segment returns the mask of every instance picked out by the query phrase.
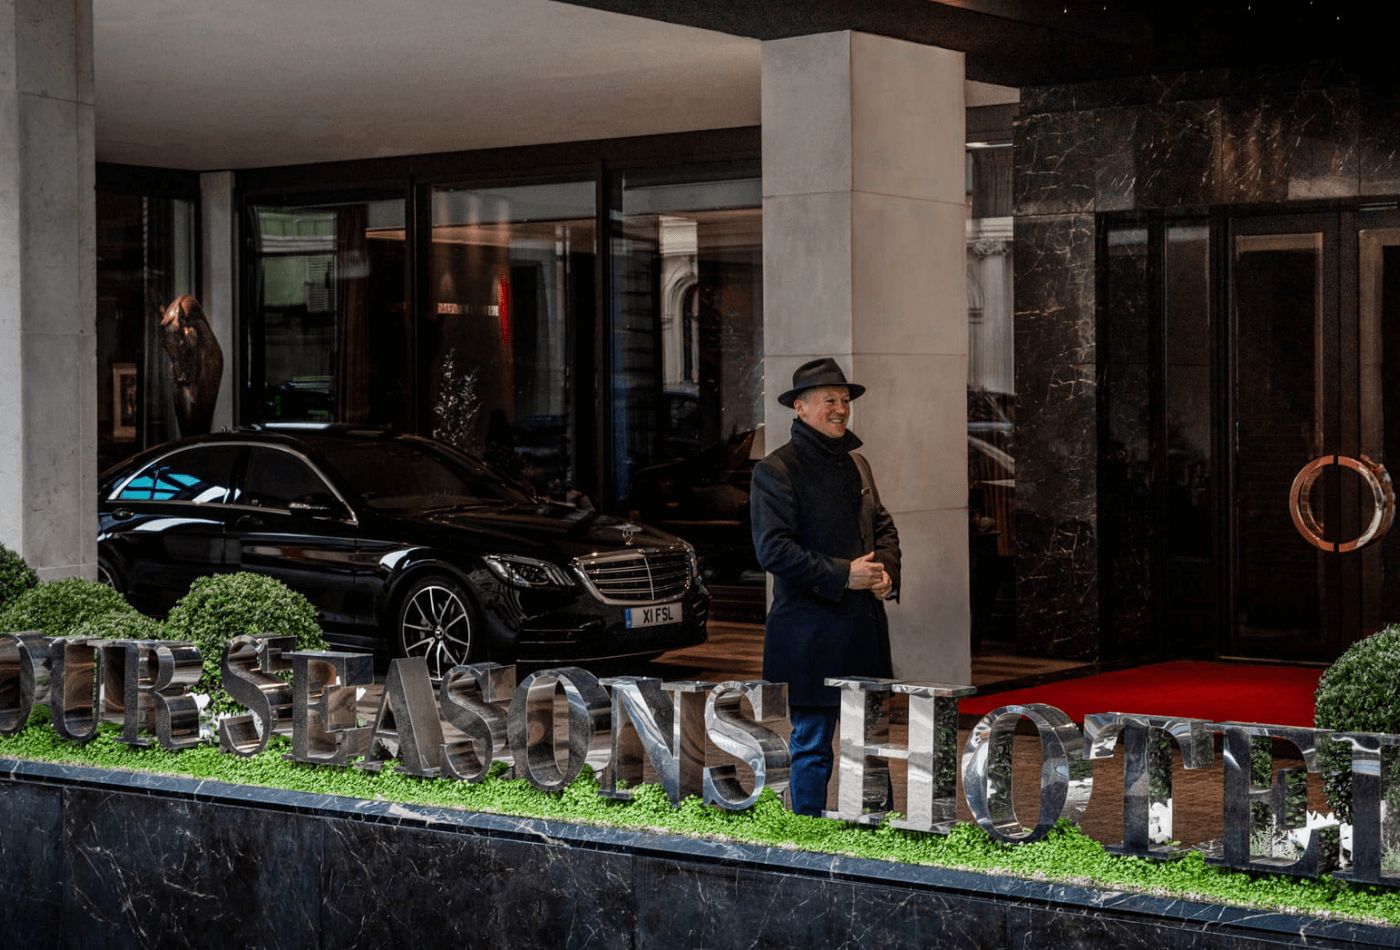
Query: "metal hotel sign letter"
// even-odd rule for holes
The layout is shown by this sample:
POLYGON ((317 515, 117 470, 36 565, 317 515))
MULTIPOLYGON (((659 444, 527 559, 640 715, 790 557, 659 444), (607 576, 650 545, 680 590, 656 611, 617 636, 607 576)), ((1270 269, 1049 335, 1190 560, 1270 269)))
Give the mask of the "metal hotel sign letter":
MULTIPOLYGON (((827 680, 842 691, 837 806, 829 818, 945 835, 954 821, 958 772, 972 817, 995 839, 1008 842, 1037 841, 1061 818, 1078 821, 1091 798, 1094 761, 1121 753, 1123 772, 1122 839, 1110 852, 1165 859, 1184 850, 1171 842, 1172 747, 1187 770, 1215 768, 1220 738, 1224 836, 1208 860, 1231 867, 1313 876, 1339 868, 1339 828, 1334 822, 1306 828, 1306 778, 1320 770, 1319 748, 1334 742, 1350 750, 1354 824, 1349 880, 1397 886, 1400 875, 1383 869, 1382 802, 1390 777, 1382 763, 1400 736, 1108 712, 1087 716, 1082 730, 1060 710, 1044 704, 1007 705, 991 711, 974 726, 958 761, 958 703, 973 687, 849 677, 827 680), (1038 733, 1042 759, 1039 804, 1033 822, 1018 814, 1012 796, 1012 736, 1024 720, 1038 733), (884 798, 892 759, 907 763, 905 814, 891 816, 884 798), (889 707, 896 699, 908 704, 908 733, 903 746, 889 741, 889 707), (1275 744, 1295 748, 1303 767, 1273 769, 1275 744)), ((582 668, 543 669, 517 683, 514 668, 485 663, 455 667, 435 689, 422 658, 394 660, 373 725, 361 724, 356 714, 357 690, 374 682, 370 657, 360 654, 296 650, 293 638, 267 635, 235 637, 222 660, 224 688, 249 712, 220 720, 217 739, 224 752, 246 756, 260 753, 274 734, 291 736, 290 760, 377 770, 394 760, 405 774, 479 783, 499 760, 542 791, 561 792, 588 765, 600 772, 600 795, 626 800, 649 766, 674 805, 692 795, 721 810, 750 808, 764 789, 785 790, 790 766, 786 740, 774 727, 788 716, 786 686, 762 681, 674 682, 627 676, 600 680, 582 668), (291 685, 275 674, 291 671, 291 685)), ((49 703, 55 729, 70 742, 90 742, 102 721, 121 724, 120 742, 177 750, 199 742, 198 710, 189 689, 201 675, 200 652, 187 642, 67 639, 0 633, 0 736, 22 731, 37 703, 49 703)))

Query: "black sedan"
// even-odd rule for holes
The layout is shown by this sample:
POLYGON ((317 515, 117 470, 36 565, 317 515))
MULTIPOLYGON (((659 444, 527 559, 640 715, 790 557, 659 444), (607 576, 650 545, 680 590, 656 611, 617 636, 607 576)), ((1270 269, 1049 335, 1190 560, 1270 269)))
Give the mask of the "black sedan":
POLYGON ((316 607, 328 640, 337 647, 424 658, 436 678, 458 663, 485 660, 552 664, 656 654, 705 641, 709 599, 690 545, 671 535, 585 509, 545 501, 471 457, 431 440, 378 430, 338 426, 264 426, 186 440, 150 450, 104 473, 99 484, 99 563, 101 575, 141 610, 162 617, 201 575, 244 570, 271 575, 307 596, 316 607))

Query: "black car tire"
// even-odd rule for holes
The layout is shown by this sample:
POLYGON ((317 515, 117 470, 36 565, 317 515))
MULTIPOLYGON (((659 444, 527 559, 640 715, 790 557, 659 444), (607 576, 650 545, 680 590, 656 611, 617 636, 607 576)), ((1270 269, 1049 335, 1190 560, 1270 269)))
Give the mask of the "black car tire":
POLYGON ((482 642, 484 634, 472 597, 459 582, 443 575, 431 575, 413 581, 400 600, 395 616, 394 647, 399 657, 423 657, 434 682, 439 681, 455 665, 477 661, 484 653, 482 642))
POLYGON ((119 593, 125 593, 125 587, 121 575, 108 559, 99 556, 97 568, 97 582, 107 585, 119 593))

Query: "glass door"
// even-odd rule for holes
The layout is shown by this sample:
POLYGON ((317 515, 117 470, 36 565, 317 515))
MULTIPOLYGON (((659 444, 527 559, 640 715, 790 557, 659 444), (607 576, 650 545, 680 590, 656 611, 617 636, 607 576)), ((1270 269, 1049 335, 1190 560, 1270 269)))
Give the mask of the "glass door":
POLYGON ((1229 420, 1231 495, 1229 511, 1231 618, 1227 653, 1239 656, 1320 660, 1334 658, 1346 640, 1344 575, 1347 555, 1335 549, 1344 533, 1340 467, 1327 461, 1344 452, 1340 376, 1344 335, 1339 314, 1338 227, 1336 215, 1294 215, 1235 219, 1230 228, 1230 285, 1231 339, 1229 420))
POLYGON ((1354 396, 1359 414, 1355 455, 1369 471, 1358 473, 1353 490, 1344 495, 1355 511, 1348 533, 1368 542, 1357 549, 1361 588, 1358 637, 1368 635, 1400 619, 1400 533, 1391 529, 1395 501, 1389 475, 1400 465, 1400 212, 1359 214, 1356 229, 1359 321, 1354 396))

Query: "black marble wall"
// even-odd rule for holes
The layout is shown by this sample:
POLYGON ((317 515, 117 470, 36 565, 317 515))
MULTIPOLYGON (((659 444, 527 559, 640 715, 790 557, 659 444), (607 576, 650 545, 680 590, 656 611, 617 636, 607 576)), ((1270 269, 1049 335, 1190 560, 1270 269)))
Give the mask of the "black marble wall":
MULTIPOLYGON (((1017 394, 1017 642, 1022 651, 1056 656, 1098 658, 1106 633, 1100 630, 1098 493, 1096 474, 1101 453, 1095 426, 1099 348, 1096 340, 1098 215, 1106 212, 1175 211, 1400 194, 1400 96, 1371 87, 1327 63, 1267 72, 1217 70, 1025 89, 1014 132, 1015 276, 1015 355, 1017 394)), ((1142 601, 1152 594, 1146 586, 1127 599, 1142 601)), ((1148 571, 1134 571, 1143 585, 1151 583, 1148 571)))
POLYGON ((1021 651, 1059 656, 1086 656, 1097 644, 1097 551, 1095 533, 1096 478, 1095 311, 1094 305, 1095 223, 1091 214, 1056 214, 1016 218, 1014 237, 1016 386, 1018 397, 1013 451, 1016 459, 1017 611, 1016 640, 1021 651))
POLYGON ((0 760, 0 946, 29 948, 224 947, 315 947, 684 948, 749 946, 807 948, 946 947, 1217 948, 1400 946, 1400 930, 888 862, 560 823, 73 767, 0 760))

